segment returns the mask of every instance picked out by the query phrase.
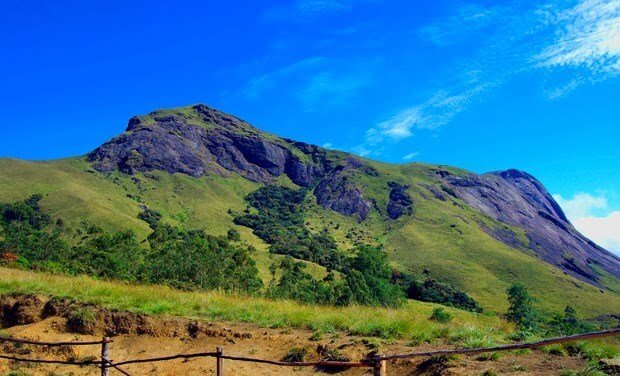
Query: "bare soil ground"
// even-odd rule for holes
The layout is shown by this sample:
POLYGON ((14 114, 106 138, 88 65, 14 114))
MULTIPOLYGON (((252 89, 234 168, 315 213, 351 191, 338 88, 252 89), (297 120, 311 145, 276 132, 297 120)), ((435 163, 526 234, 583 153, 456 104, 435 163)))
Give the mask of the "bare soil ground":
MULTIPOLYGON (((254 325, 207 322, 176 318, 150 317, 131 313, 106 310, 62 300, 53 300, 37 296, 2 296, 0 300, 0 321, 5 335, 41 341, 72 341, 99 340, 105 335, 113 337, 111 356, 114 361, 171 355, 180 353, 211 352, 218 346, 224 347, 225 354, 275 360, 281 360, 293 347, 309 347, 307 360, 320 360, 319 347, 332 349, 354 361, 364 358, 379 345, 378 352, 388 354, 449 348, 440 344, 411 347, 403 340, 378 343, 377 339, 370 340, 338 333, 326 334, 317 340, 310 331, 285 329, 261 328, 254 325)), ((550 355, 540 351, 533 351, 525 354, 505 353, 497 360, 486 360, 477 356, 461 356, 449 359, 420 359, 397 361, 388 364, 388 375, 479 375, 483 374, 492 375, 560 375, 562 371, 584 369, 587 365, 583 359, 550 355)), ((34 358, 74 360, 99 359, 100 346, 69 346, 57 348, 0 343, 0 354, 34 358)), ((126 366, 125 370, 132 375, 215 375, 215 359, 205 358, 126 366)), ((23 364, 0 359, 0 376, 18 370, 24 375, 44 375, 48 376, 71 375, 99 375, 100 371, 94 367, 23 364)), ((226 375, 304 375, 327 374, 322 370, 311 368, 292 368, 225 360, 226 375)), ((330 374, 353 375, 367 375, 372 373, 370 369, 357 368, 345 370, 330 370, 330 374)), ((111 375, 121 375, 116 370, 110 370, 111 375)))

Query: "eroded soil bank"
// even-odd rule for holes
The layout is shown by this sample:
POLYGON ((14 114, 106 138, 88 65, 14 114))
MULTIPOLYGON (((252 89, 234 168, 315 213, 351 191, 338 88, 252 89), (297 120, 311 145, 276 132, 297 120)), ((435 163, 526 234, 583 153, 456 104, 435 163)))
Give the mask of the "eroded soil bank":
MULTIPOLYGON (((0 300, 0 323, 3 335, 42 341, 97 340, 104 336, 112 337, 111 351, 112 359, 117 361, 188 353, 214 351, 217 346, 223 346, 226 354, 276 360, 280 360, 293 348, 308 348, 306 360, 320 360, 328 351, 356 361, 366 357, 372 351, 388 354, 449 348, 449 345, 435 344, 410 347, 405 340, 386 341, 351 336, 340 333, 318 335, 308 330, 261 328, 254 325, 199 321, 182 318, 156 317, 104 309, 67 300, 33 295, 1 295, 0 300)), ((587 367, 587 362, 577 357, 564 357, 534 351, 526 354, 503 354, 498 358, 461 356, 449 359, 420 359, 396 361, 388 364, 388 375, 479 375, 483 374, 532 375, 558 375, 567 370, 580 370, 587 367)), ((43 359, 81 360, 98 359, 100 348, 96 346, 81 347, 71 346, 56 348, 0 343, 0 354, 43 359)), ((127 366, 124 368, 132 375, 207 375, 216 373, 214 359, 206 358, 127 366)), ((98 375, 100 371, 93 367, 24 364, 0 359, 0 375, 8 374, 12 371, 19 375, 98 375)), ((321 370, 310 368, 287 368, 260 364, 226 361, 226 375, 308 375, 321 374, 321 370)), ((368 369, 350 369, 329 372, 333 374, 352 375, 372 374, 368 369)))

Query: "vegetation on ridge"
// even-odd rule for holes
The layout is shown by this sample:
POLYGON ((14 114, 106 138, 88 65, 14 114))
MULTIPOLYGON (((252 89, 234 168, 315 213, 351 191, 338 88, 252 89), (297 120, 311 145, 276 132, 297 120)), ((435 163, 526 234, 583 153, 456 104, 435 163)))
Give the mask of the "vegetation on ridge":
MULTIPOLYGON (((576 307, 581 318, 611 313, 620 301, 618 295, 611 290, 596 288, 567 275, 527 253, 514 250, 489 236, 480 227, 501 231, 505 228, 464 205, 433 198, 434 171, 440 167, 420 164, 394 165, 365 161, 380 173, 377 177, 368 177, 362 174, 351 177, 351 182, 363 190, 365 197, 376 199, 376 208, 364 222, 320 208, 309 193, 303 207, 305 225, 312 234, 321 233, 325 227, 340 248, 346 252, 361 243, 382 245, 392 268, 416 275, 418 280, 425 281, 424 270, 429 270, 433 280, 465 292, 486 309, 504 313, 509 305, 503 297, 511 283, 521 280, 538 300, 537 305, 548 311, 562 312, 567 302, 576 307), (388 204, 389 180, 409 186, 407 192, 413 200, 413 213, 393 221, 378 215, 388 204)), ((223 177, 214 174, 198 178, 159 171, 129 175, 120 172, 98 173, 82 157, 46 162, 30 162, 6 159, 0 159, 0 201, 13 202, 27 199, 32 194, 41 193, 45 196, 40 202, 43 213, 62 220, 65 230, 84 229, 84 221, 95 223, 108 233, 130 230, 135 232, 137 240, 141 245, 152 231, 147 223, 138 218, 145 205, 158 211, 162 222, 183 229, 205 229, 210 234, 224 237, 232 227, 240 233, 240 246, 254 246, 256 250, 252 255, 264 285, 268 287, 271 280, 270 265, 281 262, 283 256, 268 253, 269 245, 253 234, 247 227, 235 225, 228 209, 241 214, 246 206, 243 197, 263 186, 234 174, 223 177)), ((304 262, 306 272, 319 281, 326 277, 327 271, 315 263, 304 262)), ((296 187, 284 177, 275 182, 285 186, 296 187)), ((612 276, 605 276, 605 285, 612 286, 617 282, 612 276)), ((460 170, 440 166, 456 174, 465 174, 460 170)))
POLYGON ((132 231, 109 233, 94 225, 88 225, 85 229, 65 230, 63 223, 59 218, 53 225, 50 216, 41 213, 39 205, 41 195, 34 195, 24 201, 9 204, 0 202, 0 251, 5 259, 23 267, 72 274, 88 274, 93 276, 145 283, 163 283, 182 288, 213 289, 234 292, 256 293, 262 286, 254 260, 250 256, 251 249, 232 244, 227 238, 212 236, 198 230, 184 230, 160 223, 154 213, 146 211, 154 231, 147 237, 148 248, 141 247, 132 231))
POLYGON ((508 336, 512 330, 509 324, 497 317, 477 314, 449 308, 444 309, 455 316, 449 324, 439 324, 428 320, 437 304, 409 301, 401 308, 368 307, 364 306, 336 307, 303 304, 290 300, 275 300, 258 297, 245 297, 241 300, 237 294, 225 294, 215 291, 179 291, 166 286, 154 285, 140 285, 98 280, 85 276, 66 276, 0 267, 0 293, 42 294, 57 297, 71 298, 81 302, 96 304, 106 308, 117 309, 146 314, 164 315, 236 322, 246 322, 265 327, 280 328, 289 327, 313 330, 328 333, 339 331, 362 336, 414 339, 421 342, 434 341, 464 326, 470 327, 494 337, 499 341, 508 336))
POLYGON ((353 302, 370 305, 399 306, 405 296, 414 299, 445 304, 464 309, 481 311, 481 307, 465 293, 445 284, 440 283, 428 278, 423 282, 409 274, 390 269, 386 254, 379 248, 361 244, 346 252, 340 249, 326 228, 317 233, 311 233, 306 226, 303 209, 308 192, 305 188, 296 190, 283 186, 267 185, 249 194, 246 198, 248 205, 243 214, 235 217, 235 223, 252 228, 255 234, 270 244, 270 251, 317 263, 326 267, 328 271, 336 270, 344 275, 343 280, 335 279, 331 273, 319 282, 303 271, 304 265, 285 259, 279 266, 286 271, 278 283, 270 287, 269 295, 275 297, 280 296, 310 302, 326 304, 347 305, 353 302))

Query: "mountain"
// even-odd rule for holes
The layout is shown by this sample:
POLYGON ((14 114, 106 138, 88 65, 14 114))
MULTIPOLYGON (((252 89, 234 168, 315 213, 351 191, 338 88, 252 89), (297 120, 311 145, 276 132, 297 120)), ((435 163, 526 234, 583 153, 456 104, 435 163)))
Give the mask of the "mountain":
MULTIPOLYGON (((528 286, 543 307, 558 310, 570 303, 589 315, 617 312, 620 307, 620 259, 595 244, 577 231, 541 183, 526 172, 509 170, 479 175, 452 167, 421 164, 391 165, 275 136, 261 131, 242 120, 204 105, 157 111, 130 119, 126 131, 83 157, 44 162, 30 162, 8 159, 0 160, 0 201, 15 201, 36 193, 43 194, 42 206, 54 217, 60 217, 70 227, 85 221, 110 229, 131 229, 144 238, 151 229, 137 216, 146 208, 157 210, 166 222, 190 228, 205 228, 212 234, 224 234, 231 228, 237 229, 244 240, 258 249, 254 256, 265 280, 269 278, 268 266, 280 255, 270 255, 265 241, 250 229, 235 223, 235 214, 254 210, 245 200, 248 194, 264 186, 279 185, 304 192, 304 200, 300 206, 307 229, 312 233, 329 233, 345 252, 362 243, 383 245, 395 269, 416 273, 428 272, 434 278, 451 283, 475 297, 485 308, 505 309, 505 290, 513 282, 520 281, 528 286)), ((309 262, 311 270, 318 275, 326 274, 323 267, 309 262)))

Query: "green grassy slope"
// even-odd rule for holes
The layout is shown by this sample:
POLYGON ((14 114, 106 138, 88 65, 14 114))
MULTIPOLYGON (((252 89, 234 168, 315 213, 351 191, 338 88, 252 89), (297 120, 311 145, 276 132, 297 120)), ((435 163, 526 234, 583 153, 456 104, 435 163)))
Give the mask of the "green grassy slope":
MULTIPOLYGON (((257 249, 253 256, 259 268, 260 275, 266 285, 270 279, 269 266, 283 256, 269 254, 267 244, 252 234, 251 229, 233 224, 233 217, 227 213, 229 209, 240 211, 245 207, 243 200, 246 194, 256 189, 259 185, 237 176, 225 178, 217 177, 193 178, 180 174, 172 175, 160 172, 130 176, 118 172, 103 174, 94 171, 82 157, 46 162, 32 162, 10 159, 0 159, 0 202, 11 202, 24 199, 33 194, 40 193, 45 196, 41 203, 44 210, 54 218, 62 218, 68 228, 80 225, 83 221, 100 226, 107 230, 131 229, 141 238, 145 238, 151 230, 145 222, 138 219, 138 214, 142 211, 141 206, 145 205, 162 213, 165 221, 189 228, 204 228, 212 235, 225 235, 229 228, 236 228, 241 234, 243 240, 257 249)), ((308 272, 322 279, 326 274, 325 268, 309 262, 308 272)))
POLYGON ((185 292, 162 286, 139 286, 122 283, 99 281, 85 276, 69 277, 4 268, 0 267, 0 293, 32 293, 58 297, 64 297, 109 308, 145 314, 174 316, 234 322, 248 322, 264 327, 281 328, 292 327, 327 332, 341 331, 356 335, 377 337, 417 339, 421 342, 434 340, 441 337, 449 338, 453 332, 468 328, 475 329, 484 336, 500 341, 505 340, 513 330, 512 326, 500 318, 444 307, 436 304, 411 301, 404 307, 395 309, 361 306, 340 307, 312 306, 293 301, 238 296, 213 292, 185 292), (441 307, 454 316, 454 321, 442 325, 429 319, 434 309, 441 307))
MULTIPOLYGON (((377 200, 379 210, 386 210, 389 189, 386 182, 394 181, 411 186, 408 191, 414 202, 413 216, 391 221, 380 215, 373 215, 361 225, 349 218, 337 214, 314 210, 315 225, 319 228, 324 223, 334 222, 330 229, 343 246, 350 246, 351 240, 346 238, 346 233, 353 232, 364 241, 383 244, 394 265, 402 269, 419 273, 426 269, 430 271, 432 277, 450 282, 469 293, 485 307, 501 312, 505 311, 508 305, 503 292, 515 281, 522 281, 538 300, 537 305, 544 309, 558 311, 569 305, 576 306, 582 315, 600 314, 604 312, 617 312, 620 308, 620 296, 614 292, 618 281, 610 276, 605 282, 612 290, 603 290, 583 282, 540 260, 531 252, 518 251, 495 239, 481 229, 480 222, 490 228, 498 227, 511 229, 526 246, 528 241, 522 231, 493 220, 464 205, 456 205, 433 198, 425 186, 437 184, 432 172, 437 166, 420 164, 392 165, 367 161, 380 172, 379 177, 359 177, 356 185, 362 187, 365 193, 377 200)), ((464 171, 440 166, 456 174, 464 171)))
MULTIPOLYGON (((424 185, 437 184, 432 172, 433 166, 419 164, 391 165, 368 161, 379 172, 378 176, 357 175, 352 177, 367 197, 374 199, 378 211, 372 211, 368 219, 360 224, 352 218, 319 208, 313 195, 309 195, 305 207, 308 228, 317 232, 327 228, 344 250, 351 249, 358 242, 383 244, 395 267, 419 273, 427 268, 436 279, 449 281, 473 296, 486 308, 500 312, 506 309, 505 289, 514 281, 522 281, 544 308, 560 311, 568 304, 576 307, 581 315, 586 316, 617 312, 620 308, 620 296, 609 290, 603 291, 567 275, 527 253, 513 249, 489 236, 481 229, 480 222, 488 227, 503 226, 466 206, 436 200, 424 185), (389 180, 410 186, 408 191, 414 202, 413 214, 394 221, 386 219, 384 214, 387 203, 389 180)), ((233 174, 226 178, 215 176, 195 178, 180 174, 170 175, 163 172, 141 173, 131 176, 116 172, 105 174, 95 172, 82 157, 48 162, 29 162, 7 159, 0 159, 0 202, 17 201, 35 193, 45 194, 41 207, 54 217, 60 217, 69 225, 76 225, 85 220, 108 229, 132 229, 143 239, 150 231, 146 223, 136 218, 143 205, 161 212, 165 221, 190 228, 204 228, 211 234, 223 236, 230 227, 237 228, 246 242, 256 247, 255 258, 264 281, 269 281, 268 265, 281 256, 270 255, 264 242, 253 235, 249 229, 234 225, 229 209, 240 213, 245 207, 243 197, 260 186, 233 174)), ((315 276, 323 276, 326 270, 312 263, 310 270, 315 276)), ((289 180, 280 183, 290 185, 289 180)), ((611 278, 610 284, 618 282, 611 278)), ((456 174, 461 170, 451 169, 456 174)))

